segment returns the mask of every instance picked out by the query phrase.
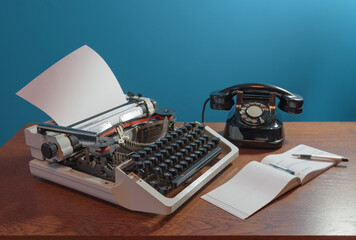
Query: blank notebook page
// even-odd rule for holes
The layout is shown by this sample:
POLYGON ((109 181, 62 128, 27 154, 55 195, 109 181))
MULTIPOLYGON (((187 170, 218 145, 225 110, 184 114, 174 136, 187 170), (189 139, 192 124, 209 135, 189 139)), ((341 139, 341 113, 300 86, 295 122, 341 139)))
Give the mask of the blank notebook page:
POLYGON ((224 184, 205 195, 201 197, 207 201, 236 216, 242 219, 246 218, 274 199, 289 182, 297 178, 292 175, 283 171, 277 170, 272 167, 253 161, 248 164, 237 174, 230 180, 224 184))

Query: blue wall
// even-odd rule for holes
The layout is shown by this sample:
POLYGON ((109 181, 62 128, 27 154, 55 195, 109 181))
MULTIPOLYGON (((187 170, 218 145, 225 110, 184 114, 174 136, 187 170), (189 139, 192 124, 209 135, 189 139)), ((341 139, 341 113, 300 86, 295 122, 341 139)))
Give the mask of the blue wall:
MULTIPOLYGON (((157 100, 160 107, 176 108, 178 121, 199 120, 203 103, 211 91, 244 82, 260 82, 274 84, 301 95, 305 98, 305 107, 302 115, 283 114, 283 121, 356 121, 355 95, 356 79, 356 1, 332 0, 282 0, 258 1, 254 0, 212 1, 203 0, 161 1, 136 0, 132 1, 104 0, 0 0, 0 72, 1 146, 28 122, 41 122, 48 119, 45 114, 17 96, 16 92, 54 63, 69 53, 85 44, 97 51, 107 62, 120 82, 124 91, 140 92, 157 100)), ((208 109, 206 115, 206 121, 225 121, 227 113, 208 109)))

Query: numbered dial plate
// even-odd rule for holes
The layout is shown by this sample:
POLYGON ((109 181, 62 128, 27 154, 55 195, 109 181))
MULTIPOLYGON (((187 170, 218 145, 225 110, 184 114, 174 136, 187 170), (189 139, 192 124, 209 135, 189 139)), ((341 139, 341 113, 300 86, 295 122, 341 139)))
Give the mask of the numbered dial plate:
POLYGON ((272 114, 270 108, 266 105, 263 103, 254 101, 252 102, 248 102, 243 104, 239 112, 240 117, 242 121, 250 125, 261 125, 268 121, 272 116, 272 114))

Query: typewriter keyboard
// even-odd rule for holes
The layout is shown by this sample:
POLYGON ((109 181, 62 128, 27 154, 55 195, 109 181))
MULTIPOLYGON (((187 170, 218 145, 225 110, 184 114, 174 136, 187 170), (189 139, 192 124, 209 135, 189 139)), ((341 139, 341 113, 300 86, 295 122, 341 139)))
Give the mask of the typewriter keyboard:
POLYGON ((220 139, 212 136, 205 131, 205 126, 194 123, 189 123, 171 132, 164 137, 147 147, 134 153, 131 157, 134 163, 132 171, 161 193, 161 194, 166 195, 173 190, 183 185, 189 179, 197 173, 208 164, 221 154, 221 148, 219 147, 220 139))

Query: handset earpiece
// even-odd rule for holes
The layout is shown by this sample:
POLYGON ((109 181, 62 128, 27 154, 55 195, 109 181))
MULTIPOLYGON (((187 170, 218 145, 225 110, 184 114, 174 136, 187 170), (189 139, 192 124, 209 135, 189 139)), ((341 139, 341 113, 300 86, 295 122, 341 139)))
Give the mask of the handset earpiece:
POLYGON ((210 94, 210 106, 212 109, 219 110, 230 110, 234 104, 233 96, 235 95, 230 93, 232 92, 217 91, 215 91, 210 94))
POLYGON ((303 109, 303 105, 304 101, 303 97, 297 94, 291 93, 290 94, 284 95, 281 96, 280 99, 278 106, 281 110, 286 112, 288 113, 299 114, 301 113, 303 109))

